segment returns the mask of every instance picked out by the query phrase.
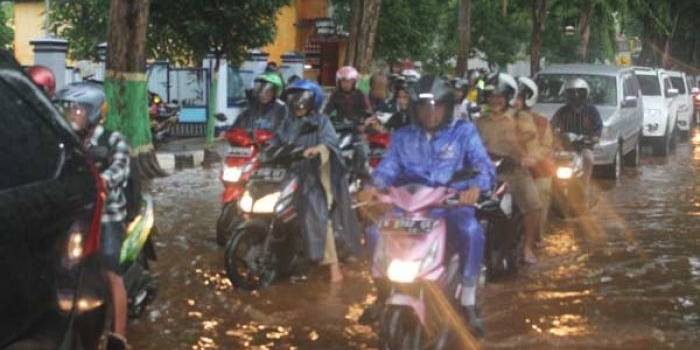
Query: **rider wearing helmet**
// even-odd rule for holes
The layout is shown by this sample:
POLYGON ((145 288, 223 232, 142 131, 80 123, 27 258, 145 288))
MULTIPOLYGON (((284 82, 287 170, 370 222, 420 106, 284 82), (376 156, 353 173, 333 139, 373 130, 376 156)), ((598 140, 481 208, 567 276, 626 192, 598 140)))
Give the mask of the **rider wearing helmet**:
POLYGON ((346 66, 339 69, 336 74, 336 89, 330 97, 324 109, 323 114, 330 116, 335 115, 335 119, 361 123, 371 110, 368 100, 364 94, 356 88, 357 82, 359 78, 359 74, 357 70, 350 66, 346 66))
POLYGON ((518 112, 518 116, 528 115, 533 121, 537 129, 537 135, 536 142, 528 144, 531 148, 527 150, 537 161, 535 165, 529 168, 533 177, 540 196, 542 208, 539 225, 538 241, 544 233, 546 226, 551 198, 551 190, 552 178, 555 174, 556 170, 553 158, 553 136, 549 121, 547 118, 533 111, 531 108, 537 102, 538 94, 538 88, 536 83, 528 77, 517 77, 518 85, 518 93, 513 106, 518 112))
MULTIPOLYGON (((450 186, 460 192, 460 202, 464 205, 446 212, 451 237, 458 243, 458 250, 464 264, 461 301, 463 314, 468 324, 477 335, 482 333, 483 327, 476 311, 475 296, 480 274, 485 240, 483 230, 475 216, 474 208, 470 206, 476 202, 480 194, 491 189, 494 183, 495 171, 473 124, 453 118, 454 102, 454 93, 448 83, 441 79, 431 76, 425 76, 417 82, 416 89, 418 96, 415 124, 403 128, 395 132, 388 150, 373 174, 374 185, 380 190, 393 186, 415 183, 431 186, 450 186), (455 183, 449 183, 454 174, 465 169, 475 170, 478 174, 471 179, 455 183)), ((378 299, 381 303, 388 293, 383 283, 377 283, 378 299)), ((377 229, 369 231, 371 246, 376 242, 377 229)), ((371 197, 376 195, 376 189, 369 189, 362 195, 371 197)), ((372 308, 365 314, 370 315, 372 308)))
POLYGON ((26 68, 26 72, 31 78, 34 83, 42 88, 45 93, 50 97, 48 98, 53 98, 55 92, 56 84, 56 80, 54 75, 52 71, 48 68, 44 66, 38 65, 34 65, 26 68))
POLYGON ((384 111, 388 111, 387 97, 388 99, 389 79, 385 74, 381 73, 375 73, 370 77, 369 84, 370 89, 369 94, 369 98, 370 108, 375 112, 384 111))
POLYGON ((321 114, 319 110, 323 104, 324 92, 318 84, 307 80, 296 80, 285 92, 287 104, 291 117, 286 118, 280 130, 280 142, 292 143, 305 148, 304 155, 308 159, 301 162, 296 170, 302 175, 300 186, 302 195, 297 205, 305 240, 305 248, 309 260, 329 265, 331 282, 339 282, 343 279, 339 264, 336 247, 336 240, 353 253, 359 251, 359 224, 352 208, 348 185, 348 175, 339 146, 339 141, 332 124, 327 116, 321 114))
POLYGON ((469 85, 467 80, 459 78, 454 78, 452 82, 454 88, 455 98, 456 101, 454 114, 455 118, 458 118, 466 120, 473 121, 480 116, 480 107, 474 102, 470 101, 467 97, 469 89, 469 85))
POLYGON ((390 101, 388 109, 394 112, 384 126, 389 132, 399 129, 412 123, 412 119, 414 103, 410 92, 406 86, 402 84, 395 86, 392 100, 390 101))
MULTIPOLYGON (((589 102, 590 87, 584 79, 577 77, 569 79, 565 84, 563 88, 567 103, 558 110, 552 118, 551 125, 555 135, 561 135, 565 133, 570 133, 587 136, 593 140, 593 143, 597 143, 602 133, 603 125, 601 117, 599 112, 595 106, 589 102)), ((583 177, 585 189, 589 189, 589 184, 593 169, 594 163, 594 157, 591 144, 588 148, 583 149, 581 153, 583 160, 583 167, 584 173, 583 177)))
POLYGON ((540 197, 532 176, 528 169, 536 164, 536 159, 528 152, 536 141, 537 133, 536 126, 529 115, 519 114, 508 106, 513 103, 518 91, 517 83, 512 76, 502 73, 495 73, 486 78, 484 93, 488 103, 488 108, 477 121, 477 126, 487 150, 495 157, 504 157, 514 163, 513 167, 499 176, 509 183, 514 201, 523 215, 523 225, 525 236, 525 243, 523 247, 524 260, 528 263, 536 263, 536 258, 533 250, 535 237, 539 231, 539 223, 541 206, 540 197))
POLYGON ((69 85, 57 93, 55 100, 58 107, 75 132, 80 136, 100 172, 107 191, 101 221, 102 225, 100 250, 102 265, 107 271, 106 275, 109 282, 114 309, 113 329, 109 336, 107 349, 126 349, 126 339, 127 299, 123 279, 119 273, 119 261, 122 242, 125 235, 125 220, 127 215, 125 190, 129 174, 129 148, 123 136, 118 132, 105 130, 102 123, 106 113, 105 95, 101 86, 90 82, 82 82, 69 85))
POLYGON ((234 128, 276 130, 280 126, 282 121, 286 116, 286 105, 279 99, 284 87, 283 81, 276 72, 266 72, 255 79, 253 94, 253 98, 249 107, 244 110, 233 125, 234 128))

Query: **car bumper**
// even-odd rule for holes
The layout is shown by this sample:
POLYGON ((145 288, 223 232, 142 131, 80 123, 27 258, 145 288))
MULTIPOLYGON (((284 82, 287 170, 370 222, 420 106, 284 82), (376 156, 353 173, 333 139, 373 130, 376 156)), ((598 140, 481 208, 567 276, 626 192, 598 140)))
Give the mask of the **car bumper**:
POLYGON ((618 141, 614 140, 602 140, 594 149, 594 165, 605 165, 612 164, 614 161, 616 153, 619 147, 618 141))

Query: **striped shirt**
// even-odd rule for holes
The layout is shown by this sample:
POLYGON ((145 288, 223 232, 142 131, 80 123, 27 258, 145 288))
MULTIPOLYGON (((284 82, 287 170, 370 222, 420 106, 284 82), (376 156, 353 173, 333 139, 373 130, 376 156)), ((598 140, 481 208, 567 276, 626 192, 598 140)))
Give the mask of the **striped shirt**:
POLYGON ((599 112, 595 106, 591 105, 584 105, 578 109, 568 104, 559 109, 554 115, 551 122, 552 128, 559 133, 571 133, 593 137, 600 137, 602 132, 603 126, 602 120, 599 112))
POLYGON ((129 148, 123 136, 118 132, 113 132, 108 135, 102 135, 107 132, 100 124, 95 129, 87 147, 94 148, 102 146, 106 146, 108 150, 108 156, 105 164, 99 167, 107 192, 102 217, 102 223, 123 221, 126 217, 126 200, 125 191, 130 170, 129 165, 129 148))

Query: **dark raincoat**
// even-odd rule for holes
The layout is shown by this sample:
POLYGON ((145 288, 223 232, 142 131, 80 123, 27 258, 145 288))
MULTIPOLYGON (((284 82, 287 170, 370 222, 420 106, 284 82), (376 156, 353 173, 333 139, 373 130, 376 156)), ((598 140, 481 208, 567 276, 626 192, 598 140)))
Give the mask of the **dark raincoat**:
POLYGON ((266 105, 262 106, 256 103, 242 112, 234 124, 232 128, 257 129, 261 129, 276 130, 282 123, 286 116, 287 109, 285 104, 281 100, 277 99, 266 105))
POLYGON ((320 161, 319 157, 302 161, 299 165, 298 170, 301 175, 300 191, 301 195, 297 207, 301 221, 301 226, 304 232, 305 246, 309 259, 318 262, 324 259, 324 252, 328 226, 328 220, 331 219, 338 252, 345 251, 355 254, 360 250, 360 227, 355 213, 352 207, 349 191, 348 172, 338 146, 339 141, 331 122, 326 116, 319 114, 315 114, 302 118, 286 118, 280 131, 280 142, 292 142, 300 146, 307 148, 322 144, 329 150, 329 159, 331 186, 333 202, 329 207, 321 178, 320 161), (305 124, 312 124, 317 126, 317 131, 299 135, 305 124))

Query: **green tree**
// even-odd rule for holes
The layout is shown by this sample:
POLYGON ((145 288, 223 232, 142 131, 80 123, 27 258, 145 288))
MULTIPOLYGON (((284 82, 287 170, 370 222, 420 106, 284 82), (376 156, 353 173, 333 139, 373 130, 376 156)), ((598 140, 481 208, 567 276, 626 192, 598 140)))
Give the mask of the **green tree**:
POLYGON ((491 67, 495 69, 498 66, 502 67, 515 61, 523 51, 529 38, 530 18, 528 10, 529 6, 525 3, 510 1, 497 2, 489 0, 474 0, 472 6, 472 47, 485 55, 486 59, 491 67))
POLYGON ((49 23, 49 30, 56 35, 67 40, 69 44, 69 56, 74 59, 97 59, 97 54, 96 47, 99 44, 107 41, 107 34, 109 27, 109 20, 110 0, 54 0, 50 2, 49 23))
POLYGON ((0 2, 0 48, 11 48, 14 40, 14 32, 11 26, 12 16, 12 11, 13 7, 11 2, 0 2))
POLYGON ((383 0, 378 24, 375 57, 381 58, 392 64, 402 58, 412 58, 418 60, 423 60, 427 57, 434 43, 438 28, 435 24, 445 2, 438 0, 383 0))

